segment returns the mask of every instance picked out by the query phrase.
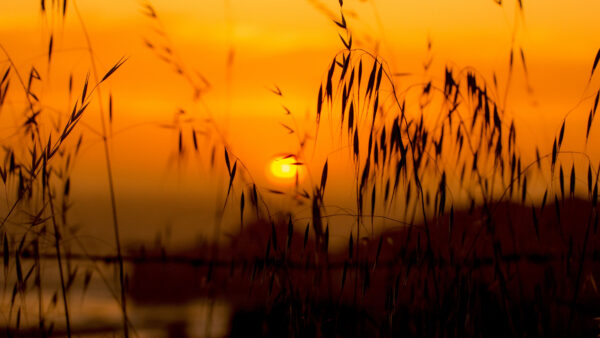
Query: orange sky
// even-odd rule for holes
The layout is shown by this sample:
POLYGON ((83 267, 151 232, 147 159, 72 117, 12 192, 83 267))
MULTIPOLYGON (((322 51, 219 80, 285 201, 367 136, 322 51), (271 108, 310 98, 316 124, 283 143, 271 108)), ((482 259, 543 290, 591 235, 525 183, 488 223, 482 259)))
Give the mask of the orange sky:
MULTIPOLYGON (((327 16, 316 8, 321 1, 333 14, 338 14, 338 0, 235 0, 211 1, 156 0, 152 2, 176 51, 188 69, 202 74, 212 85, 203 97, 205 105, 193 101, 191 87, 144 46, 143 39, 159 42, 155 24, 142 14, 140 1, 106 1, 78 0, 77 5, 91 38, 100 73, 106 71, 123 55, 129 59, 103 89, 104 99, 112 92, 115 107, 114 136, 111 144, 118 193, 123 205, 122 218, 135 223, 140 212, 130 211, 148 209, 154 203, 166 205, 168 215, 149 215, 145 221, 160 229, 159 223, 183 224, 202 214, 203 219, 211 220, 204 211, 214 208, 211 203, 191 202, 194 198, 214 199, 201 194, 217 182, 207 182, 206 155, 202 166, 191 156, 178 172, 176 162, 168 160, 177 151, 177 133, 158 125, 172 123, 176 110, 185 109, 187 117, 198 120, 210 115, 214 117, 229 145, 248 167, 255 180, 269 188, 277 188, 277 184, 264 173, 274 155, 296 151, 298 141, 279 124, 292 124, 281 106, 289 107, 300 126, 310 126, 313 120, 318 87, 333 56, 343 48, 336 27, 327 16), (231 68, 226 67, 230 50, 235 51, 231 68), (280 87, 284 96, 276 96, 268 89, 280 87)), ((441 80, 443 67, 448 64, 458 67, 473 66, 489 79, 496 71, 500 84, 505 83, 512 33, 517 19, 515 45, 525 50, 532 94, 527 93, 523 69, 516 65, 509 97, 509 113, 517 119, 525 154, 533 155, 527 144, 539 144, 541 152, 548 152, 563 116, 583 98, 588 98, 572 115, 573 123, 585 125, 593 88, 597 88, 598 78, 586 89, 593 58, 600 45, 600 3, 583 0, 524 1, 523 15, 514 10, 515 1, 506 1, 503 8, 491 0, 361 1, 346 0, 344 7, 357 44, 369 50, 379 40, 381 56, 387 60, 394 71, 413 73, 405 81, 422 80, 422 63, 428 56, 426 48, 428 38, 433 42, 434 76, 441 80)), ((74 74, 75 88, 80 88, 90 65, 84 36, 71 0, 64 24, 57 15, 41 16, 38 1, 2 1, 0 5, 0 42, 24 74, 33 64, 48 81, 40 90, 49 107, 65 110, 69 106, 66 87, 69 72, 74 74), (54 61, 49 71, 45 64, 50 32, 54 35, 54 61)), ((88 132, 82 155, 77 162, 75 186, 84 202, 105 196, 106 188, 101 141, 88 132)), ((5 124, 0 129, 1 136, 17 122, 20 110, 4 109, 0 118, 5 124)), ((314 171, 318 173, 326 156, 334 150, 324 136, 320 152, 313 156, 314 171)), ((93 103, 84 121, 88 130, 99 130, 97 103, 93 103)), ((566 130, 575 148, 582 149, 582 139, 574 128, 566 130)), ((16 95, 8 100, 10 106, 17 107, 23 99, 16 95)), ((596 164, 600 152, 589 147, 596 164)), ((104 222, 104 212, 98 211, 98 223, 104 222)), ((332 181, 333 185, 343 189, 343 181, 332 181)), ((0 64, 5 67, 5 57, 0 55, 0 64)))

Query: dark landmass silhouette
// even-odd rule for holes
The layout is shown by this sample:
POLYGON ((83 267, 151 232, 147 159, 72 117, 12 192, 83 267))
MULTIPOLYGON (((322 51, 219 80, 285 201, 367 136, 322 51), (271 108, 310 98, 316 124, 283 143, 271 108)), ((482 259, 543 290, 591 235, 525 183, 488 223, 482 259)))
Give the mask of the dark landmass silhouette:
POLYGON ((526 336, 594 336, 600 332, 594 318, 600 316, 600 298, 596 280, 600 275, 600 235, 598 231, 598 209, 587 200, 567 199, 547 204, 543 209, 504 201, 457 212, 428 220, 428 226, 416 225, 385 231, 377 236, 362 238, 340 252, 330 254, 318 249, 311 229, 308 237, 283 218, 273 223, 260 220, 246 226, 228 244, 218 247, 206 245, 167 254, 160 250, 150 250, 135 264, 129 285, 129 295, 139 304, 166 303, 177 304, 201 298, 225 300, 233 309, 231 336, 376 336, 447 337, 481 336, 489 337, 526 336))

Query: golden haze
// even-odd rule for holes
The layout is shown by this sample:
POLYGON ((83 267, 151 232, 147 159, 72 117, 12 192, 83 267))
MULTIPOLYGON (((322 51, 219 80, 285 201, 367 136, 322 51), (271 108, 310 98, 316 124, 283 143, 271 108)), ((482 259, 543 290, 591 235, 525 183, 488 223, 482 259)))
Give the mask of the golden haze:
MULTIPOLYGON (((94 49, 94 55, 101 73, 123 56, 129 59, 103 90, 104 100, 112 92, 115 110, 112 151, 118 193, 125 210, 142 210, 162 200, 153 196, 147 204, 140 197, 160 195, 183 201, 166 207, 174 216, 161 216, 155 223, 185 223, 182 215, 197 216, 213 207, 212 203, 190 202, 195 199, 211 201, 217 193, 207 191, 226 182, 206 182, 208 157, 197 158, 189 154, 184 162, 177 162, 177 130, 166 128, 176 120, 214 118, 224 138, 260 184, 275 188, 265 175, 273 155, 297 152, 299 140, 280 124, 303 130, 314 137, 313 124, 317 90, 332 57, 343 47, 328 13, 338 14, 337 1, 298 0, 210 1, 152 1, 177 54, 187 67, 202 74, 211 84, 201 103, 194 101, 190 85, 150 51, 142 41, 156 39, 155 25, 144 14, 138 1, 76 1, 94 49), (295 120, 289 118, 282 106, 290 110, 295 120), (281 96, 272 93, 277 87, 282 91, 281 96), (320 3, 326 7, 325 13, 318 9, 320 3)), ((513 38, 515 48, 524 48, 529 76, 517 62, 512 76, 507 105, 519 128, 524 155, 533 158, 532 144, 539 145, 541 153, 548 153, 564 115, 572 109, 573 126, 585 125, 591 92, 586 91, 592 61, 600 42, 600 22, 595 14, 600 12, 600 3, 580 0, 568 1, 525 1, 523 15, 516 10, 512 2, 500 7, 490 0, 432 1, 345 1, 346 14, 360 47, 377 50, 395 72, 411 73, 398 81, 417 82, 423 78, 423 61, 433 57, 433 74, 440 74, 446 64, 458 68, 472 66, 489 80, 496 72, 501 88, 507 83, 508 58, 513 38), (427 41, 433 42, 431 51, 427 50, 427 41)), ((48 19, 40 15, 39 1, 3 1, 0 5, 0 41, 23 74, 33 65, 49 80, 40 90, 51 109, 67 109, 72 103, 66 93, 69 72, 74 74, 75 88, 79 88, 91 67, 82 28, 72 4, 64 24, 56 15, 48 19), (54 59, 51 70, 45 68, 50 31, 54 37, 54 59)), ((93 105, 85 118, 86 142, 74 174, 74 188, 84 202, 107 194, 100 137, 93 133, 99 130, 98 108, 93 105)), ((325 125, 320 131, 318 152, 306 154, 314 182, 326 158, 337 156, 336 141, 328 135, 332 128, 325 125)), ((18 125, 20 112, 4 109, 2 118, 15 124, 2 126, 0 132, 5 140, 18 125)), ((343 191, 344 168, 333 165, 329 169, 340 174, 330 183, 343 191)), ((574 127, 566 131, 576 147, 583 148, 583 138, 574 127)), ((8 106, 18 106, 24 98, 15 94, 8 106)), ((597 160, 600 154, 597 147, 588 147, 591 157, 597 160)), ((122 211, 124 219, 135 218, 122 211)))

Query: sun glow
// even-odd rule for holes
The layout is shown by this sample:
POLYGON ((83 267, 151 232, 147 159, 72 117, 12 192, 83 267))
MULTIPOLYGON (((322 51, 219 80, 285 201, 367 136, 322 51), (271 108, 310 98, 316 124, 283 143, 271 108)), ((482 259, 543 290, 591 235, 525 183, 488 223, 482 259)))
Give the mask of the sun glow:
POLYGON ((271 161, 270 166, 270 174, 276 178, 283 179, 293 179, 298 175, 299 171, 299 164, 294 157, 277 157, 271 161))

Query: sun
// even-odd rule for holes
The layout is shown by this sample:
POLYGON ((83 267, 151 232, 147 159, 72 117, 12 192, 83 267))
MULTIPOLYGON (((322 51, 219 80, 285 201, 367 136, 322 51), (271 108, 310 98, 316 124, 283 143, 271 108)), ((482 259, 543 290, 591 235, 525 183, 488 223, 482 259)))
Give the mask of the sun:
POLYGON ((270 164, 270 172, 275 178, 284 179, 290 179, 295 178, 298 174, 298 168, 299 164, 296 159, 297 158, 291 157, 278 157, 272 160, 270 164))

